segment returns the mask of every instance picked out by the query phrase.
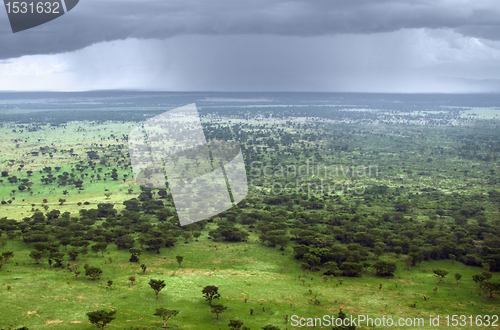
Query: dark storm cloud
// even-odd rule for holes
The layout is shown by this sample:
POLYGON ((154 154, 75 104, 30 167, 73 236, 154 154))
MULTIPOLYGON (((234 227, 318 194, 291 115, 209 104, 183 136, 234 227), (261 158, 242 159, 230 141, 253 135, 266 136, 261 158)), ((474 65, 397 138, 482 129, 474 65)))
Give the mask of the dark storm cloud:
POLYGON ((500 6, 497 0, 439 0, 431 1, 425 0, 385 1, 363 0, 356 1, 344 0, 340 1, 326 0, 294 1, 274 0, 216 0, 212 1, 192 0, 173 1, 159 0, 150 1, 112 0, 84 0, 71 12, 58 19, 37 28, 15 34, 10 33, 6 12, 0 9, 0 58, 8 58, 37 54, 53 54, 76 50, 95 43, 130 38, 148 39, 153 38, 162 39, 179 35, 193 34, 226 35, 260 34, 294 36, 316 36, 334 34, 369 34, 394 31, 413 28, 448 28, 465 35, 500 40, 500 6))

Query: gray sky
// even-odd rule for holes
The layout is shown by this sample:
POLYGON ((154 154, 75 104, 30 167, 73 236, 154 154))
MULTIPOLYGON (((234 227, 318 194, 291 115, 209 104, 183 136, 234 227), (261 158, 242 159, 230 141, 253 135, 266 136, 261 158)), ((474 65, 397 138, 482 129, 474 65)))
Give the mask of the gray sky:
POLYGON ((150 0, 81 0, 78 6, 66 15, 34 29, 12 34, 5 10, 0 9, 0 90, 73 90, 118 89, 246 91, 337 91, 382 92, 483 92, 500 91, 500 2, 496 0, 401 0, 321 0, 299 1, 263 0, 150 0))

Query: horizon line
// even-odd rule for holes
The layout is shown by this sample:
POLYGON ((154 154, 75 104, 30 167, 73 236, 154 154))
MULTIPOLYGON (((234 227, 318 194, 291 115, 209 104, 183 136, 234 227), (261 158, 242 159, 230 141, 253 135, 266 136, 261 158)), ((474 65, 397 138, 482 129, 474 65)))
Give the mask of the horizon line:
POLYGON ((195 90, 181 90, 183 91, 167 90, 141 89, 91 89, 89 90, 0 90, 0 93, 80 93, 103 92, 141 92, 164 93, 283 93, 292 94, 296 93, 309 94, 382 94, 405 95, 462 95, 485 94, 500 94, 500 91, 489 91, 479 92, 475 91, 467 92, 377 92, 355 91, 225 91, 195 90))

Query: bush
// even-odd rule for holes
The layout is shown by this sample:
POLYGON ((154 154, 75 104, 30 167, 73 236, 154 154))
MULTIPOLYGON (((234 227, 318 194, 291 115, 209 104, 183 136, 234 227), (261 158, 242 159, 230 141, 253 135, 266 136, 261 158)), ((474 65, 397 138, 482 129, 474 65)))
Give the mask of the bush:
POLYGON ((394 273, 397 269, 397 264, 393 262, 379 260, 379 261, 375 262, 373 266, 372 266, 375 270, 376 276, 384 277, 385 276, 390 276, 390 277, 394 276, 394 273))
POLYGON ((95 280, 101 275, 103 271, 100 268, 91 266, 87 268, 86 269, 86 276, 88 276, 92 277, 93 280, 95 280))
POLYGON ((87 313, 90 322, 101 330, 115 318, 116 311, 99 310, 97 311, 87 313))

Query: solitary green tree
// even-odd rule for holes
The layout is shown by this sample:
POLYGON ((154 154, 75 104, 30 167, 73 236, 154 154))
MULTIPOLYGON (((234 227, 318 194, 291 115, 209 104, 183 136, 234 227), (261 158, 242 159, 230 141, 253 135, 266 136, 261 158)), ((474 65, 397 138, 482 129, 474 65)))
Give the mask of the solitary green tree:
POLYGON ((349 324, 351 325, 346 326, 344 320, 345 319, 347 318, 346 314, 340 308, 337 318, 342 320, 341 325, 337 326, 337 325, 332 328, 332 330, 355 330, 356 328, 356 326, 349 324))
POLYGON ((483 282, 488 280, 492 277, 491 273, 487 272, 482 272, 481 274, 477 274, 472 276, 473 281, 474 281, 480 288, 483 282))
POLYGON ((223 312, 228 308, 222 305, 213 305, 215 306, 211 306, 211 311, 212 313, 216 313, 217 317, 217 320, 219 320, 219 314, 223 313, 223 312))
POLYGON ((178 263, 179 267, 181 267, 184 257, 182 256, 176 256, 176 259, 178 263))
POLYGON ((64 259, 65 254, 61 252, 52 252, 49 257, 49 260, 53 260, 55 262, 54 267, 62 267, 63 257, 64 259))
POLYGON ((14 257, 14 252, 12 251, 7 251, 2 253, 2 257, 6 260, 4 261, 9 261, 10 259, 14 257))
POLYGON ((97 327, 102 330, 108 324, 113 320, 115 319, 115 317, 116 311, 99 310, 97 311, 87 313, 90 322, 97 327))
POLYGON ((103 273, 102 269, 98 268, 98 267, 91 266, 86 268, 86 274, 84 275, 92 277, 93 280, 95 280, 103 273))
POLYGON ((164 288, 165 288, 166 284, 165 284, 164 280, 162 280, 150 279, 149 283, 150 287, 154 290, 156 295, 156 299, 158 299, 158 295, 160 291, 164 288))
POLYGON ((43 256, 43 252, 42 251, 34 250, 32 250, 29 256, 34 260, 35 260, 36 264, 39 264, 43 256))
POLYGON ((207 302, 208 300, 211 307, 212 305, 212 300, 214 299, 218 299, 220 298, 220 294, 218 292, 218 287, 211 285, 207 286, 206 285, 202 291, 202 292, 207 302))
POLYGON ((438 277, 439 281, 439 284, 444 282, 444 279, 445 277, 449 272, 445 270, 437 269, 433 271, 436 277, 438 277))
POLYGON ((96 253, 96 254, 100 251, 103 257, 104 253, 104 252, 107 248, 108 244, 105 242, 100 242, 98 243, 97 243, 92 246, 91 247, 92 251, 96 253))
POLYGON ((228 325, 231 330, 240 330, 243 325, 243 322, 237 319, 231 319, 228 325))
POLYGON ((188 243, 189 239, 191 239, 193 235, 192 236, 191 232, 183 232, 182 235, 184 237, 185 241, 185 243, 188 243))
POLYGON ((454 276, 455 279, 457 283, 457 286, 459 282, 462 277, 462 275, 458 273, 457 272, 454 276))
POLYGON ((130 248, 129 251, 131 254, 131 256, 129 260, 131 262, 139 262, 139 256, 141 255, 142 251, 141 249, 135 248, 130 248))
POLYGON ((489 294, 489 298, 492 299, 494 298, 493 294, 500 294, 500 282, 496 282, 484 281, 481 286, 482 290, 487 293, 489 294))
POLYGON ((156 309, 156 312, 153 314, 156 316, 162 317, 163 319, 163 328, 166 328, 166 324, 168 320, 172 317, 175 317, 180 312, 177 310, 170 310, 162 308, 158 308, 160 309, 156 309))

